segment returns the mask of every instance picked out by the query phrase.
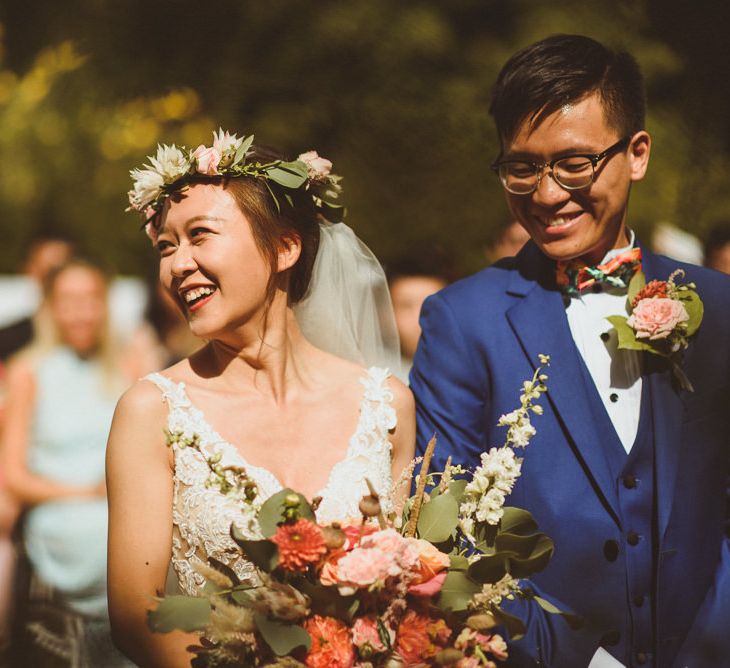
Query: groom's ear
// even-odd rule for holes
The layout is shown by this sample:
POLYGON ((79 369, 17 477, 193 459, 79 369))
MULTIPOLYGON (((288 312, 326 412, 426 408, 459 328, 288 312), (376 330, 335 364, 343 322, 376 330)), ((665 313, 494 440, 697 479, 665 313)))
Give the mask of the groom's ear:
POLYGON ((277 272, 282 272, 292 267, 297 261, 301 255, 302 245, 301 238, 295 231, 290 231, 283 234, 279 240, 279 248, 277 256, 277 272))

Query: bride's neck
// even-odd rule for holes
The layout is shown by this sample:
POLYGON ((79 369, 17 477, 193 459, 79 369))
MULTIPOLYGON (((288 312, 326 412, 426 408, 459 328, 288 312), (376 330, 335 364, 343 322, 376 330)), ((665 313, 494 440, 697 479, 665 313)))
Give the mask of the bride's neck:
POLYGON ((240 388, 240 383, 249 383, 254 381, 259 389, 270 391, 277 402, 285 400, 287 388, 296 383, 302 381, 308 367, 307 361, 313 350, 302 334, 291 308, 285 307, 280 309, 271 309, 261 326, 240 334, 229 338, 210 341, 208 348, 209 360, 215 375, 226 376, 226 383, 240 388))

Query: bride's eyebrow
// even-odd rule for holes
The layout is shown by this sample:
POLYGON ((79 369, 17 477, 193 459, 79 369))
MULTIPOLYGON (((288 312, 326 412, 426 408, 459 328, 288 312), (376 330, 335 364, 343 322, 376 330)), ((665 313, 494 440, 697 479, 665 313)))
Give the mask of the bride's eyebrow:
POLYGON ((204 221, 209 222, 225 222, 225 219, 212 216, 204 215, 198 215, 191 218, 186 221, 185 225, 188 226, 193 223, 198 222, 204 221))

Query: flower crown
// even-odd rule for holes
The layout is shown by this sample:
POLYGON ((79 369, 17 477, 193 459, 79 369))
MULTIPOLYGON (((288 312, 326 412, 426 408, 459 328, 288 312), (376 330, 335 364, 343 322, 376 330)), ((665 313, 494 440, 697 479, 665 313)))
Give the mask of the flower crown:
POLYGON ((303 153, 294 161, 276 160, 262 163, 251 155, 254 136, 238 137, 220 129, 213 133, 213 144, 210 148, 201 144, 193 151, 183 147, 158 145, 156 157, 148 156, 149 163, 130 171, 134 188, 128 193, 130 205, 127 210, 136 211, 144 215, 147 234, 152 232, 154 218, 160 213, 166 199, 200 177, 239 177, 244 176, 263 179, 278 210, 281 210, 280 196, 290 205, 294 205, 289 191, 303 189, 311 195, 315 208, 321 217, 332 223, 341 222, 345 211, 343 206, 335 202, 341 192, 340 177, 331 173, 332 163, 313 151, 303 153))

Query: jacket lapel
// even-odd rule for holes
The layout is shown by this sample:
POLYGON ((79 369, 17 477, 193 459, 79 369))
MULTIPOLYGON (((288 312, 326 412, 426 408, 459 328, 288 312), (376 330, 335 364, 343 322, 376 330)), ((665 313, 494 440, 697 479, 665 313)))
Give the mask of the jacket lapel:
MULTIPOLYGON (((681 445, 681 424, 683 407, 679 393, 673 385, 672 374, 669 364, 662 358, 645 352, 644 382, 650 382, 651 394, 651 405, 655 444, 658 529, 660 540, 663 536, 671 513, 674 490, 681 445)), ((644 251, 642 264, 647 280, 666 280, 674 267, 660 266, 668 264, 654 254, 644 251)))
POLYGON ((551 356, 551 365, 547 371, 549 378, 547 396, 573 448, 595 485, 603 503, 618 525, 620 525, 615 485, 604 450, 599 444, 602 436, 597 430, 589 397, 595 394, 586 387, 580 354, 575 346, 568 324, 562 294, 552 287, 552 263, 530 242, 518 257, 518 271, 514 275, 507 292, 522 298, 507 311, 506 315, 512 329, 533 368, 537 366, 538 354, 543 353, 551 356))

